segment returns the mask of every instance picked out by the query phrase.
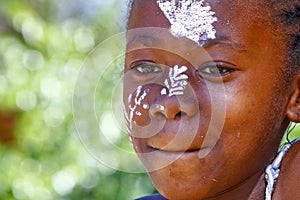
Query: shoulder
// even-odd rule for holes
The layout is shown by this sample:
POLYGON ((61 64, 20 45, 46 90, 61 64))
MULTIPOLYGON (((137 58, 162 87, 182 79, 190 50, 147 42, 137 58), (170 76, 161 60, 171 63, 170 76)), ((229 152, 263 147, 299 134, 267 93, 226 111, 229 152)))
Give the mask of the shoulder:
POLYGON ((299 191, 300 185, 300 141, 298 141, 288 150, 284 158, 283 159, 278 179, 275 188, 274 195, 274 199, 296 199, 294 198, 300 199, 300 189, 299 191))

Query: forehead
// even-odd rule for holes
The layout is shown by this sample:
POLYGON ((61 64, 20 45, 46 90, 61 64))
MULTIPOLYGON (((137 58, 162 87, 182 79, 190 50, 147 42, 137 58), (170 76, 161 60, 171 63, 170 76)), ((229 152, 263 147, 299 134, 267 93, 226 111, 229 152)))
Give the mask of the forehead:
MULTIPOLYGON (((181 38, 181 40, 186 40, 186 38, 202 46, 213 43, 224 42, 234 46, 243 47, 246 37, 250 41, 254 40, 253 36, 259 35, 262 30, 265 34, 268 29, 263 21, 268 20, 258 16, 265 12, 261 9, 259 9, 259 5, 255 0, 251 1, 243 2, 239 0, 185 0, 180 1, 174 0, 134 0, 132 9, 128 25, 128 30, 149 27, 154 27, 163 28, 170 31, 175 38, 181 38), (175 16, 171 13, 179 13, 179 17, 175 16), (195 36, 201 39, 202 41, 195 40, 195 36), (180 32, 182 29, 189 30, 184 32, 180 32)), ((142 40, 148 43, 152 43, 155 38, 160 39, 160 41, 156 40, 159 44, 162 39, 167 41, 168 33, 152 32, 147 33, 148 29, 146 33, 142 31, 131 32, 134 34, 129 34, 129 42, 138 38, 138 42, 142 40)))
POLYGON ((254 23, 258 25, 268 20, 268 15, 264 14, 263 6, 262 6, 255 0, 244 1, 236 0, 184 0, 180 1, 176 0, 134 0, 133 2, 132 9, 128 23, 128 29, 142 28, 147 27, 156 27, 169 29, 173 36, 178 38, 185 37, 202 46, 203 41, 214 39, 219 35, 219 38, 230 37, 235 33, 231 30, 242 30, 254 23))
MULTIPOLYGON (((204 9, 211 9, 215 14, 219 20, 219 22, 230 19, 239 19, 245 21, 249 20, 249 17, 254 17, 261 16, 259 17, 267 16, 265 13, 265 9, 267 9, 264 4, 259 1, 255 0, 249 0, 245 1, 241 0, 130 0, 130 6, 131 15, 136 16, 136 15, 140 16, 140 20, 147 21, 149 22, 149 26, 157 26, 158 24, 154 23, 155 19, 160 18, 161 20, 159 25, 160 27, 165 26, 166 29, 169 24, 168 22, 162 19, 165 13, 162 12, 163 8, 166 8, 171 4, 175 2, 175 6, 172 7, 170 11, 175 12, 186 4, 190 7, 199 7, 199 4, 204 9), (154 18, 150 16, 161 16, 154 18), (235 16, 240 16, 237 18, 235 16)), ((194 17, 191 15, 198 12, 190 12, 191 17, 194 17)), ((130 28, 130 22, 129 25, 130 28)))

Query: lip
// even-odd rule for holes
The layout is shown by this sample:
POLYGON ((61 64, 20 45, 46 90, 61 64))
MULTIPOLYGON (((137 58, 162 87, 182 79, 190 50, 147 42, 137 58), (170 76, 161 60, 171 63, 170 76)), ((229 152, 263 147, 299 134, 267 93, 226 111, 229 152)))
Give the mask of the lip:
MULTIPOLYGON (((154 127, 159 127, 160 123, 156 120, 152 120, 151 125, 140 130, 135 130, 135 133, 139 133, 133 136, 138 142, 141 142, 141 146, 148 147, 150 148, 149 151, 157 150, 168 153, 177 153, 181 154, 185 152, 186 153, 191 153, 195 151, 202 152, 215 145, 220 136, 218 128, 213 128, 219 126, 212 126, 208 131, 208 128, 197 120, 172 120, 174 121, 168 120, 160 127, 158 131, 153 131, 154 127)), ((144 152, 148 150, 146 148, 144 152)))
MULTIPOLYGON (((154 150, 161 150, 159 151, 178 153, 198 151, 208 146, 212 142, 208 142, 202 147, 203 142, 207 132, 201 131, 198 132, 198 126, 195 130, 192 125, 188 126, 184 123, 181 127, 176 123, 172 124, 168 124, 164 127, 158 132, 151 136, 147 138, 143 138, 146 146, 150 147, 154 150)), ((147 133, 145 130, 143 134, 147 133)))
POLYGON ((159 151, 167 153, 179 154, 188 153, 201 152, 211 150, 214 145, 216 144, 216 140, 215 137, 205 138, 204 134, 189 134, 191 133, 185 131, 181 131, 177 133, 174 133, 170 131, 162 131, 154 136, 146 139, 145 138, 143 142, 145 147, 149 148, 149 149, 145 151, 159 151))
POLYGON ((213 149, 213 147, 208 146, 197 149, 190 150, 174 151, 167 150, 154 148, 155 147, 148 146, 149 152, 154 152, 166 155, 166 156, 170 155, 177 156, 186 156, 198 154, 199 158, 202 158, 209 154, 213 149))
POLYGON ((142 161, 148 172, 156 171, 174 164, 176 163, 182 165, 187 165, 192 164, 196 162, 201 162, 205 159, 211 154, 209 154, 213 149, 213 147, 204 147, 202 148, 189 151, 169 151, 158 149, 153 148, 149 146, 145 146, 144 148, 144 152, 140 153, 139 152, 139 156, 142 160, 142 161))

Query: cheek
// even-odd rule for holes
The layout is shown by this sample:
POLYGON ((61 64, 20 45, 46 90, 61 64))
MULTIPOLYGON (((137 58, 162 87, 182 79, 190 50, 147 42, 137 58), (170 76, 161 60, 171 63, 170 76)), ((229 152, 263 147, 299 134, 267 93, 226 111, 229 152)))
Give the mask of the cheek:
MULTIPOLYGON (((127 94, 125 91, 124 96, 124 113, 129 134, 131 134, 135 126, 141 126, 141 127, 145 126, 149 124, 151 120, 150 117, 150 112, 149 114, 150 107, 155 100, 155 98, 159 95, 161 90, 163 86, 159 85, 151 84, 148 85, 138 86, 135 91, 131 93, 127 91, 127 94)), ((126 92, 126 88, 125 86, 125 90, 126 92)))
POLYGON ((237 133, 241 130, 245 129, 245 134, 253 132, 263 133, 264 132, 276 132, 281 124, 284 118, 284 98, 278 98, 284 94, 278 94, 281 92, 274 92, 277 90, 269 86, 263 88, 263 84, 258 84, 261 86, 252 86, 247 89, 236 89, 234 93, 227 92, 226 102, 227 106, 227 110, 226 115, 229 126, 228 128, 232 129, 234 133, 243 134, 241 133, 237 133))

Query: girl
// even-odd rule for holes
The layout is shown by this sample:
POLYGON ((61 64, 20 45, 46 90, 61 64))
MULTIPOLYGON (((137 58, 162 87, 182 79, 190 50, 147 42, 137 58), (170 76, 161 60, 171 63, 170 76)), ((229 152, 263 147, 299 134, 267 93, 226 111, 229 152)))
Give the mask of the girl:
POLYGON ((251 199, 300 199, 299 183, 300 173, 300 142, 294 141, 290 142, 277 155, 276 153, 283 135, 290 122, 300 122, 300 0, 252 0, 246 1, 230 0, 134 0, 130 3, 130 13, 128 23, 124 94, 125 114, 128 124, 128 130, 136 152, 147 170, 155 186, 161 195, 148 196, 141 199, 186 199, 190 200, 209 199, 228 199, 232 200, 251 199))

